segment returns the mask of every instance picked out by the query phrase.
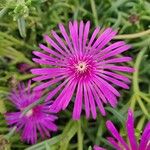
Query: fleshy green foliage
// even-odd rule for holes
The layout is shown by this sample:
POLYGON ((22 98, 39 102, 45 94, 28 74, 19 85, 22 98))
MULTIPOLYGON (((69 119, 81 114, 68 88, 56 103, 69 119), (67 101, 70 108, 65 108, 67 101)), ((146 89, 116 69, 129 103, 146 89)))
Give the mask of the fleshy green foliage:
POLYGON ((3 146, 7 150, 10 145, 12 150, 20 150, 24 149, 29 150, 83 150, 91 150, 94 144, 105 146, 111 150, 112 148, 106 140, 105 137, 110 134, 106 131, 105 122, 108 119, 112 120, 116 125, 117 123, 121 134, 126 138, 124 124, 128 107, 130 107, 134 110, 135 118, 136 136, 138 138, 145 124, 150 118, 150 47, 150 28, 150 4, 149 0, 69 0, 1 0, 0 3, 0 114, 0 138, 0 144, 4 137, 7 139, 3 146), (92 22, 92 27, 99 26, 103 29, 104 28, 110 26, 118 30, 120 35, 116 36, 116 40, 120 39, 124 40, 133 47, 127 54, 133 57, 133 61, 129 64, 137 69, 133 74, 128 77, 132 79, 132 84, 130 90, 121 90, 122 95, 119 101, 118 107, 114 109, 106 105, 107 117, 102 117, 99 113, 97 120, 86 120, 84 116, 78 121, 72 121, 71 116, 72 107, 71 104, 67 110, 58 114, 59 118, 57 122, 60 130, 56 133, 52 134, 52 138, 41 141, 41 140, 35 145, 28 145, 20 141, 20 134, 13 133, 8 134, 9 130, 4 119, 4 112, 14 110, 14 107, 8 101, 8 93, 13 87, 14 89, 19 81, 26 81, 32 77, 32 76, 28 70, 21 71, 18 66, 23 63, 28 64, 30 69, 36 65, 31 61, 32 56, 31 51, 38 48, 38 43, 43 42, 42 34, 49 33, 51 29, 55 29, 57 32, 57 24, 61 22, 67 26, 68 20, 75 20, 73 19, 86 21, 89 20, 92 22))

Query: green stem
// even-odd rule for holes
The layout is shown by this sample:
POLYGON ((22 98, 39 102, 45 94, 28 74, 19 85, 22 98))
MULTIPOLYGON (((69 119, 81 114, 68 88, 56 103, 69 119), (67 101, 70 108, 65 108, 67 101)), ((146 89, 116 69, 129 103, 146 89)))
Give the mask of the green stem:
POLYGON ((133 34, 129 34, 119 35, 115 36, 114 39, 130 39, 137 38, 150 34, 150 29, 148 29, 148 30, 137 33, 133 34))
POLYGON ((146 50, 146 48, 143 48, 139 53, 136 60, 134 67, 135 68, 135 72, 133 74, 133 89, 135 93, 139 93, 140 89, 139 88, 138 78, 139 72, 140 63, 141 63, 143 57, 146 50))
POLYGON ((137 101, 139 104, 139 105, 141 108, 143 112, 148 119, 150 119, 150 116, 144 104, 141 99, 141 97, 137 95, 137 101))
POLYGON ((102 135, 103 131, 103 129, 105 126, 104 122, 102 118, 100 118, 101 120, 100 119, 101 122, 98 128, 95 141, 95 144, 100 145, 100 140, 99 140, 102 135))
POLYGON ((149 98, 141 92, 140 91, 140 95, 143 99, 144 100, 148 103, 150 103, 150 98, 149 98))
POLYGON ((140 131, 142 131, 143 125, 144 127, 144 123, 146 119, 145 115, 144 117, 143 115, 142 117, 139 121, 136 128, 137 129, 140 131))
POLYGON ((95 25, 98 26, 98 19, 97 12, 95 4, 95 1, 94 0, 90 0, 92 12, 93 14, 95 25))
POLYGON ((14 133, 15 132, 17 127, 15 125, 10 131, 9 133, 5 135, 5 138, 8 140, 14 133))
POLYGON ((150 38, 147 38, 142 41, 138 42, 137 42, 130 44, 134 47, 143 47, 147 45, 148 46, 150 42, 150 38))
POLYGON ((134 112, 136 101, 136 95, 132 95, 132 96, 130 100, 131 104, 130 102, 130 107, 134 112))
POLYGON ((6 7, 1 10, 0 11, 0 18, 2 18, 7 12, 8 8, 6 7))
POLYGON ((78 137, 78 150, 83 150, 83 137, 81 124, 81 120, 79 120, 78 123, 78 133, 77 131, 78 137))
POLYGON ((47 140, 45 140, 42 142, 36 144, 25 149, 26 150, 32 150, 41 149, 39 148, 43 149, 46 147, 44 146, 46 142, 49 146, 50 146, 60 142, 63 138, 63 136, 62 135, 58 135, 54 137, 47 140))

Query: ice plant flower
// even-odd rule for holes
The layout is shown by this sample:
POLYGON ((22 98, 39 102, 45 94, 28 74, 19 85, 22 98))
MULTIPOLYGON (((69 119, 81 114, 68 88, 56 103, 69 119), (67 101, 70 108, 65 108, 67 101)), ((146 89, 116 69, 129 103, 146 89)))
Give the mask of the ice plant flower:
MULTIPOLYGON (((128 115, 126 123, 127 136, 129 141, 129 144, 123 139, 117 130, 114 125, 111 121, 107 121, 106 124, 107 128, 111 133, 113 137, 108 137, 108 142, 117 150, 150 150, 150 120, 147 124, 143 132, 142 133, 140 140, 139 140, 140 142, 138 143, 135 136, 134 129, 134 118, 133 113, 129 108, 128 113, 128 115)), ((94 150, 105 150, 104 148, 100 147, 99 147, 95 145, 94 148, 94 150)))
POLYGON ((117 33, 110 28, 108 28, 100 34, 100 30, 98 26, 89 38, 90 26, 90 22, 83 23, 82 20, 78 25, 77 21, 69 22, 69 36, 66 30, 62 24, 59 24, 59 27, 61 35, 56 33, 55 31, 51 31, 52 37, 45 35, 44 38, 48 44, 52 45, 50 48, 42 44, 38 46, 45 52, 43 53, 36 51, 32 52, 39 58, 32 58, 37 63, 47 65, 47 67, 43 68, 36 68, 31 70, 32 74, 39 75, 32 80, 36 81, 44 82, 36 87, 35 90, 41 90, 46 88, 53 84, 57 86, 49 92, 47 99, 48 100, 55 96, 56 98, 53 104, 53 108, 55 108, 58 110, 65 110, 72 99, 74 102, 73 119, 78 120, 80 117, 82 109, 83 108, 85 109, 86 117, 89 118, 91 112, 93 118, 96 118, 97 115, 96 110, 97 105, 102 115, 107 115, 103 106, 103 104, 111 103, 109 104, 113 107, 115 107, 117 103, 117 99, 120 95, 118 91, 114 87, 114 85, 127 89, 129 88, 128 83, 130 82, 128 78, 123 75, 119 74, 119 72, 133 72, 133 68, 121 65, 115 65, 117 64, 126 62, 131 61, 131 57, 123 57, 117 56, 131 47, 123 41, 115 42, 112 44, 109 43, 117 33), (81 104, 84 103, 84 106, 81 104))
POLYGON ((18 111, 14 112, 9 112, 5 114, 7 123, 12 127, 15 126, 18 128, 15 130, 20 131, 22 131, 22 135, 21 138, 22 140, 27 142, 33 144, 37 142, 38 134, 39 131, 40 138, 41 136, 43 139, 47 137, 50 137, 50 131, 55 131, 57 130, 57 126, 54 123, 54 122, 57 118, 52 110, 49 110, 49 106, 45 104, 38 104, 31 109, 29 110, 23 115, 22 114, 24 110, 39 99, 40 99, 41 95, 41 92, 35 92, 31 91, 30 85, 30 81, 28 84, 28 85, 27 89, 24 84, 20 84, 18 87, 18 91, 12 91, 10 94, 10 100, 16 107, 18 111))
POLYGON ((21 63, 17 65, 18 71, 22 73, 28 73, 29 71, 29 70, 33 67, 26 63, 21 63))

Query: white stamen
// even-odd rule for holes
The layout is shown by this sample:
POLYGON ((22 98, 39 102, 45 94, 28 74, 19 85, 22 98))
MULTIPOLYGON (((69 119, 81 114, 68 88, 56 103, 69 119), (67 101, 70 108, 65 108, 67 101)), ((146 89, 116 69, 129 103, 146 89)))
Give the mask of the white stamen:
POLYGON ((33 109, 29 110, 26 114, 27 117, 29 117, 33 114, 33 110, 31 110, 33 109))
POLYGON ((81 72, 85 72, 87 68, 87 64, 84 62, 80 62, 75 66, 77 69, 77 71, 81 72))

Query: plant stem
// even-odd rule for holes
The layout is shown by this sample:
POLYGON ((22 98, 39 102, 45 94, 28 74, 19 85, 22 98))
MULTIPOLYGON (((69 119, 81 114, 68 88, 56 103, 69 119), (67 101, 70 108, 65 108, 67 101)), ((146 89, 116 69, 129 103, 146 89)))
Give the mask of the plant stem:
POLYGON ((130 39, 137 38, 150 34, 150 29, 148 29, 148 30, 137 33, 133 34, 129 34, 119 35, 115 36, 114 39, 130 39))
POLYGON ((0 11, 0 18, 2 18, 7 12, 8 8, 6 7, 1 10, 0 11))
POLYGON ((143 99, 144 100, 148 103, 150 103, 150 98, 149 98, 141 92, 140 95, 143 99))
POLYGON ((15 132, 17 127, 15 125, 10 131, 9 133, 5 135, 5 138, 8 140, 14 133, 15 132))
POLYGON ((79 120, 78 123, 78 133, 77 131, 78 137, 78 150, 83 150, 83 137, 81 125, 81 120, 79 120))
POLYGON ((145 106, 140 97, 141 96, 137 96, 137 101, 139 104, 139 105, 141 108, 143 112, 148 119, 149 121, 150 117, 150 116, 145 106))
POLYGON ((130 109, 131 107, 134 112, 136 101, 136 95, 132 95, 131 99, 130 100, 131 104, 130 102, 130 109))
POLYGON ((143 125, 144 127, 144 121, 145 123, 146 117, 144 116, 142 116, 137 125, 136 129, 139 129, 137 130, 142 131, 143 125))
POLYGON ((135 93, 138 93, 140 91, 139 86, 138 80, 139 70, 140 64, 144 55, 144 54, 146 50, 146 48, 143 48, 139 53, 136 60, 134 67, 135 68, 135 72, 133 74, 133 89, 135 93))
POLYGON ((95 1, 94 0, 90 0, 92 12, 93 14, 95 25, 98 26, 98 19, 97 12, 95 4, 95 1))

